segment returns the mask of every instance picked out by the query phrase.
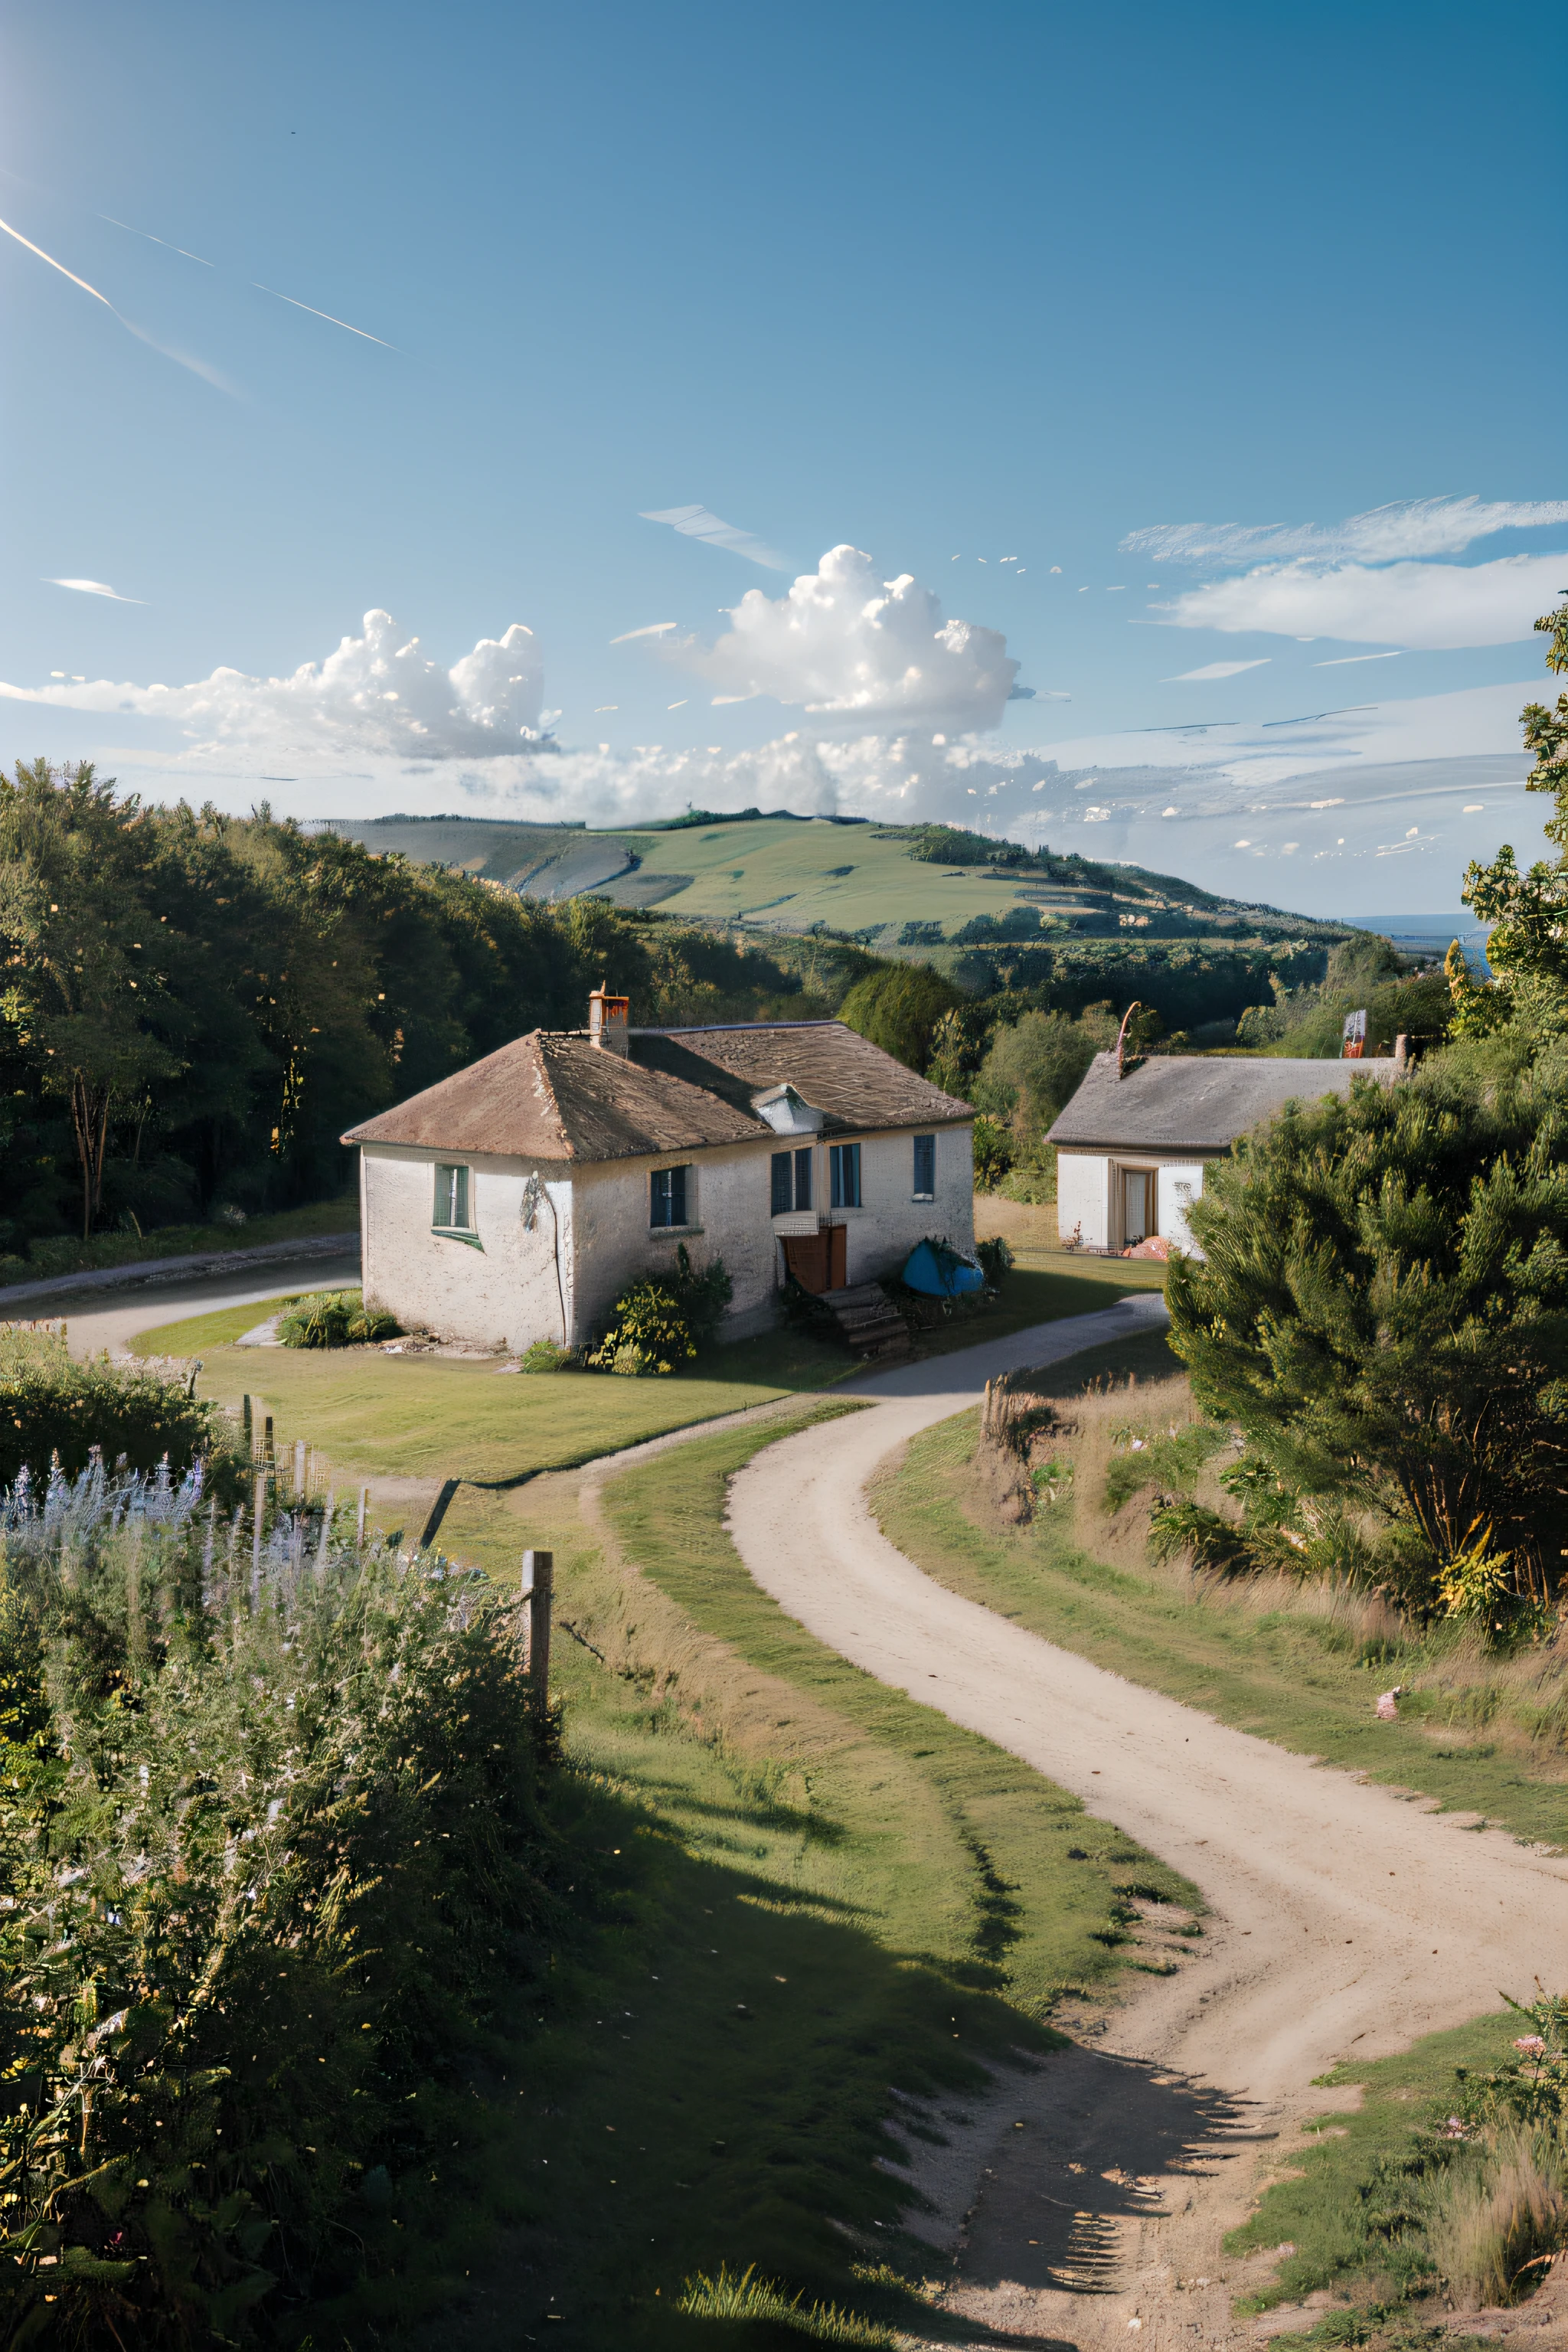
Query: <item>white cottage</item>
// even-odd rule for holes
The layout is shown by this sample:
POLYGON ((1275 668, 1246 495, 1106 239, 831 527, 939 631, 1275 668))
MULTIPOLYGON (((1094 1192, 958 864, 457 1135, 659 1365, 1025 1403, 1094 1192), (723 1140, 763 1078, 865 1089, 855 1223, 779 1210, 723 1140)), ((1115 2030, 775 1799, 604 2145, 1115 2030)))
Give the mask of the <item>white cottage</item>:
POLYGON ((636 1278, 672 1270, 682 1241, 698 1266, 721 1256, 735 1286, 723 1336, 739 1339, 767 1326, 787 1274, 816 1294, 892 1274, 921 1237, 943 1234, 965 1253, 973 1248, 972 1111, 837 1021, 735 1024, 659 1031, 629 1028, 627 1000, 597 990, 590 999, 587 1032, 533 1032, 344 1135, 360 1149, 363 1288, 405 1324, 474 1343, 521 1349, 540 1339, 577 1345, 606 1324, 615 1298, 636 1278))
POLYGON ((1114 1049, 1098 1054, 1077 1091, 1048 1132, 1058 1149, 1058 1231, 1063 1242, 1099 1251, 1119 1251, 1158 1236, 1175 1247, 1191 1248, 1185 1211, 1202 1192, 1206 1165, 1227 1155, 1237 1138, 1291 1101, 1347 1093, 1357 1076, 1388 1083, 1406 1067, 1398 1048, 1394 1057, 1342 1061, 1215 1055, 1121 1057, 1114 1049))

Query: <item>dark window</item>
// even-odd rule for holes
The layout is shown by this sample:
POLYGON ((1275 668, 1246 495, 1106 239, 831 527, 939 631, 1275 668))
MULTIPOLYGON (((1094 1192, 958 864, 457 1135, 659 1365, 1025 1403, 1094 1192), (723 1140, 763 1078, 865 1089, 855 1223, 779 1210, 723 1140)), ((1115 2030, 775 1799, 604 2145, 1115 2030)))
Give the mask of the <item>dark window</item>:
POLYGON ((469 1171, 466 1166, 437 1165, 435 1173, 435 1201, 432 1222, 438 1230, 469 1230, 468 1184, 469 1171))
POLYGON ((913 1196, 918 1199, 934 1198, 935 1150, 935 1135, 916 1135, 913 1139, 913 1196))
POLYGON ((795 1170, 795 1206, 796 1211, 810 1211, 813 1205, 813 1164, 814 1153, 812 1148, 807 1147, 796 1150, 794 1155, 795 1170))
POLYGON ((848 1208, 861 1206, 860 1163, 860 1146, 857 1143, 830 1146, 831 1207, 848 1208))
POLYGON ((793 1205, 792 1181, 792 1155, 788 1150, 772 1155, 771 1169, 771 1213, 774 1216, 790 1213, 793 1205))
POLYGON ((650 1182, 650 1226, 656 1229, 685 1226, 688 1222, 688 1189, 689 1167, 684 1165, 652 1171, 650 1182))

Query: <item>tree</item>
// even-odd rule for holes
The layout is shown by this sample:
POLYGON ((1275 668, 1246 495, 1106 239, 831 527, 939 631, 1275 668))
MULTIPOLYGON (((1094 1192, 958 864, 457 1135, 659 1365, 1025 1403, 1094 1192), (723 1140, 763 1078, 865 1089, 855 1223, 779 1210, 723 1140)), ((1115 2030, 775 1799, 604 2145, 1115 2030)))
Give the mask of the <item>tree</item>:
POLYGON ((851 988, 840 1007, 838 1019, 910 1067, 923 1073, 931 1059, 934 1034, 943 1013, 963 1009, 969 1001, 962 991, 929 966, 894 963, 875 971, 851 988))
POLYGON ((1205 1408, 1235 1423, 1272 1478, 1289 1546, 1310 1567, 1325 1504, 1341 1505, 1359 1528, 1364 1571, 1406 1603, 1429 1606, 1449 1580, 1481 1568, 1517 1600, 1548 1601, 1568 1570, 1568 1111, 1552 1085, 1531 1071, 1486 1095, 1441 1061, 1393 1088, 1358 1080, 1350 1096, 1292 1108, 1211 1171, 1189 1223, 1204 1257, 1174 1256, 1168 1286, 1173 1340, 1205 1408))
POLYGON ((1095 1054, 1115 1045, 1120 1023, 1109 1005, 1091 1007, 1076 1019, 1058 1012, 1027 1011, 1017 1022, 996 1032, 973 1089, 976 1104, 989 1114, 1010 1118, 1018 1144, 1026 1150, 1037 1144, 1079 1085, 1095 1054))
POLYGON ((179 1058, 155 1032, 165 994, 158 923, 142 892, 137 803, 114 802, 112 779, 99 782, 89 762, 61 778, 41 759, 0 786, 0 924, 9 949, 0 1012, 16 1031, 17 1045, 37 1056, 44 1089, 65 1097, 81 1175, 83 1238, 89 1237, 101 1203, 110 1111, 117 1096, 127 1102, 180 1069, 179 1058))
MULTIPOLYGON (((1526 789, 1552 793, 1556 809, 1542 829, 1559 851, 1555 861, 1540 860, 1521 875, 1511 845, 1505 845, 1491 865, 1469 864, 1461 898, 1481 920, 1493 924, 1487 952, 1508 1011, 1540 1029, 1559 1030, 1568 1024, 1568 694, 1560 692, 1554 707, 1531 702, 1521 714, 1524 746, 1535 755, 1526 789)), ((1537 620, 1534 628, 1550 638, 1545 665, 1553 674, 1568 673, 1568 601, 1537 620)), ((1476 1029, 1496 1024, 1493 1018, 1456 990, 1456 1005, 1476 1029)))

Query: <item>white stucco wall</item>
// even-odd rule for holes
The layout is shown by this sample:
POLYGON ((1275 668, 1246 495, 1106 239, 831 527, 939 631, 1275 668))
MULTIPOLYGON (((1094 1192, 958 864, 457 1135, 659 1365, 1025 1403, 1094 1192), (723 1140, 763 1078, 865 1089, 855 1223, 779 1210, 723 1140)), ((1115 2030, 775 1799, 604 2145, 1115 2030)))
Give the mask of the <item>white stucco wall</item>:
POLYGON ((1173 1246, 1196 1255, 1185 1221, 1184 1209, 1188 1202, 1197 1200, 1203 1192, 1204 1167, 1201 1162, 1163 1163, 1159 1169, 1157 1200, 1158 1232, 1173 1246), (1185 1202, 1180 1195, 1179 1187, 1190 1187, 1185 1202))
POLYGON ((1058 1149, 1057 1168, 1058 1238, 1065 1245, 1076 1238, 1083 1247, 1104 1249, 1109 1246, 1110 1183, 1108 1156, 1068 1150, 1058 1149))
POLYGON ((434 1170, 443 1156, 413 1147, 379 1145, 362 1147, 362 1258, 365 1296, 384 1305, 405 1325, 480 1345, 522 1348, 537 1339, 563 1339, 563 1294, 569 1329, 573 1308, 572 1181, 560 1169, 541 1168, 545 1190, 531 1233, 522 1225, 522 1194, 532 1164, 510 1158, 468 1155, 471 1213, 478 1245, 433 1232, 434 1170), (556 1287, 556 1219, 559 1223, 560 1290, 556 1287))
MULTIPOLYGON (((435 1167, 455 1157, 412 1147, 368 1146, 362 1150, 362 1228, 364 1290, 408 1326, 479 1345, 523 1349, 537 1339, 563 1339, 580 1343, 606 1322, 615 1299, 633 1280, 673 1267, 682 1240, 698 1267, 721 1255, 735 1288, 723 1336, 739 1339, 772 1321, 783 1264, 777 1234, 808 1221, 771 1215, 771 1160, 780 1139, 770 1137, 689 1155, 687 1227, 671 1231, 648 1225, 650 1171, 679 1163, 675 1155, 581 1166, 541 1166, 545 1195, 531 1234, 522 1225, 522 1197, 532 1163, 499 1156, 468 1155, 474 1243, 432 1231, 435 1167)), ((973 1243, 972 1141, 968 1125, 936 1130, 934 1198, 914 1199, 912 1133, 862 1137, 860 1208, 832 1210, 826 1144, 816 1145, 814 1213, 847 1226, 847 1278, 851 1284, 896 1273, 916 1241, 933 1234, 968 1253, 973 1243)))
POLYGON ((858 1211, 830 1208, 828 1147, 820 1150, 816 1203, 821 1215, 847 1225, 847 1282, 853 1285, 897 1274, 913 1245, 927 1236, 945 1239, 965 1255, 973 1249, 973 1181, 972 1128, 967 1125, 936 1130, 934 1197, 918 1200, 913 1197, 913 1133, 870 1135, 860 1139, 862 1205, 858 1211))

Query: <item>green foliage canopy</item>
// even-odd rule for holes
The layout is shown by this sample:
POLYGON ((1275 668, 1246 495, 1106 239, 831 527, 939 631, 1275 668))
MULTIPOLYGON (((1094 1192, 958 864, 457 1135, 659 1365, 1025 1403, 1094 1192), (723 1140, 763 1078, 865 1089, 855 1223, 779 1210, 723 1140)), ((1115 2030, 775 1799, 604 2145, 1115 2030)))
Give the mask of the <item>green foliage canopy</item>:
POLYGON ((1349 1097, 1293 1107, 1212 1169, 1189 1222, 1205 1258, 1173 1257, 1168 1290, 1173 1340, 1205 1408, 1236 1423, 1289 1496, 1338 1500, 1365 1517, 1368 1572, 1404 1601, 1429 1606, 1447 1570, 1479 1545, 1506 1561, 1512 1592, 1544 1602, 1568 1572, 1568 1122, 1561 1095, 1542 1079, 1484 1091, 1440 1062, 1392 1088, 1358 1081, 1349 1097))
POLYGON ((962 990, 927 965, 893 963, 883 967, 854 984, 844 1000, 837 1016, 850 1027, 911 1068, 923 1072, 931 1059, 934 1035, 944 1014, 963 1010, 969 1001, 962 990))

